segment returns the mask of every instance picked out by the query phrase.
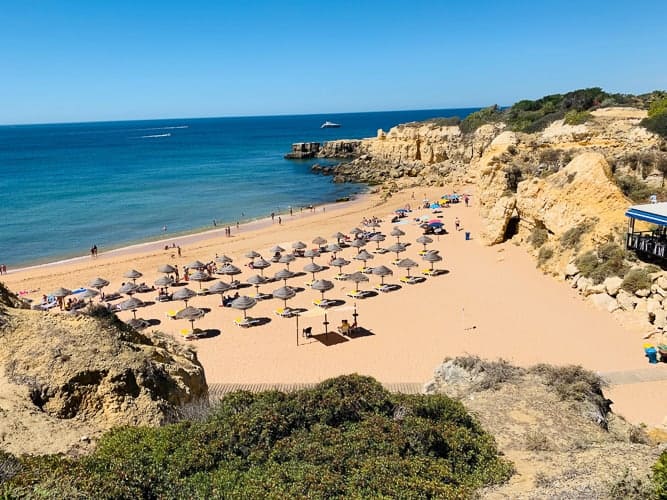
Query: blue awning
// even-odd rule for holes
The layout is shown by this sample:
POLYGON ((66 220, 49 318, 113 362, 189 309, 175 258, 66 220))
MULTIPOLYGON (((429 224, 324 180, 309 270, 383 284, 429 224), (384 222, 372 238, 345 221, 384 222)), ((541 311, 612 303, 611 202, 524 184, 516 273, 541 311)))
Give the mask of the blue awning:
POLYGON ((626 217, 651 223, 663 226, 667 226, 667 203, 658 203, 656 204, 640 205, 631 207, 625 212, 626 217))

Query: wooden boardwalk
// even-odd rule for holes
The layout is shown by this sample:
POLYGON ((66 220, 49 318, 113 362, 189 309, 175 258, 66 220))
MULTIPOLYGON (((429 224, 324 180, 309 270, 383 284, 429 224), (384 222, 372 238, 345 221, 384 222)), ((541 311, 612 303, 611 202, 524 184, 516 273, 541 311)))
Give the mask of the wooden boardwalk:
MULTIPOLYGON (((264 391, 275 390, 283 392, 291 392, 314 387, 317 383, 285 383, 281 384, 273 383, 214 383, 209 385, 209 395, 214 400, 220 399, 231 392, 240 391, 246 391, 255 393, 264 391)), ((601 372, 597 373, 610 385, 621 385, 641 383, 646 382, 667 381, 667 364, 650 365, 646 368, 633 370, 601 372)), ((382 384, 388 391, 393 393, 414 394, 421 394, 424 383, 411 382, 407 383, 386 383, 382 384)))
POLYGON ((645 382, 650 382, 663 381, 667 380, 667 364, 663 363, 660 363, 656 365, 651 365, 646 368, 626 371, 600 372, 598 373, 605 381, 611 385, 620 385, 633 384, 645 382))
MULTIPOLYGON (((315 387, 316 383, 299 383, 285 384, 265 383, 243 384, 242 383, 234 384, 215 383, 209 385, 209 396, 213 399, 219 399, 232 392, 239 391, 259 392, 273 390, 284 392, 290 392, 315 387)), ((383 385, 389 392, 409 394, 420 394, 422 391, 423 383, 389 383, 383 385)))

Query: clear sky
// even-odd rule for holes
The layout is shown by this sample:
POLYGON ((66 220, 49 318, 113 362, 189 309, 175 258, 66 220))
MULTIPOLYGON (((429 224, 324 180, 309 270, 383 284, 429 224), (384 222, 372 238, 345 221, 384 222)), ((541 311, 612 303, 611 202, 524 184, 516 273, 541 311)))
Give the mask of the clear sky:
POLYGON ((182 117, 318 113, 481 106, 497 103, 505 106, 518 100, 597 85, 608 91, 638 93, 667 88, 667 38, 666 34, 667 0, 489 1, 476 0, 326 1, 179 0, 0 0, 0 124, 182 117))

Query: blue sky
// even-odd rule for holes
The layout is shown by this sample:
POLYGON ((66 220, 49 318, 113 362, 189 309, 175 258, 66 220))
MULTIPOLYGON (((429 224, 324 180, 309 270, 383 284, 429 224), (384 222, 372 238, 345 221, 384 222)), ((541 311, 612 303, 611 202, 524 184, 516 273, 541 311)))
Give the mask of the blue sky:
POLYGON ((496 103, 507 106, 517 100, 599 85, 608 91, 638 93, 667 88, 667 38, 664 33, 667 2, 598 0, 560 1, 362 1, 192 1, 0 0, 0 124, 180 117, 291 114, 480 106, 496 103))

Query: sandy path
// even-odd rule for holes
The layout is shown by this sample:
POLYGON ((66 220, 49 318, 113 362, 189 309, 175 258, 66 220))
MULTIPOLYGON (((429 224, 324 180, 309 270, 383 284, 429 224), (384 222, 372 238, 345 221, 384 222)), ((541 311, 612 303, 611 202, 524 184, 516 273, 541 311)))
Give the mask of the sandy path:
MULTIPOLYGON (((220 331, 219 335, 191 343, 196 347, 210 383, 281 383, 314 382, 339 374, 354 372, 371 375, 386 383, 426 382, 444 357, 468 353, 494 359, 501 357, 523 366, 541 362, 560 364, 579 364, 596 371, 634 370, 648 367, 642 351, 642 333, 619 325, 610 314, 595 309, 566 285, 539 273, 532 258, 512 244, 486 248, 475 239, 481 225, 475 209, 459 204, 443 210, 442 217, 450 234, 438 238, 431 247, 439 249, 445 260, 437 266, 450 272, 416 285, 406 285, 400 290, 356 301, 360 324, 372 332, 369 336, 348 340, 331 333, 329 339, 297 337, 296 319, 281 319, 273 313, 283 301, 264 300, 249 312, 254 317, 267 317, 271 322, 258 328, 240 329, 232 323, 242 312, 219 307, 219 296, 195 297, 190 304, 212 309, 196 326, 220 331), (454 217, 461 219, 464 231, 454 232, 454 217), (474 239, 468 241, 464 238, 465 231, 470 231, 474 239)), ((163 243, 99 256, 96 261, 84 260, 12 273, 5 280, 13 290, 41 288, 33 297, 59 286, 77 288, 99 274, 112 281, 111 290, 119 288, 124 272, 133 267, 145 273, 143 280, 149 283, 161 275, 154 270, 165 262, 184 264, 195 259, 210 261, 216 253, 230 255, 243 270, 242 280, 257 272, 244 267, 243 253, 253 248, 268 257, 268 248, 277 243, 286 248, 299 239, 309 244, 316 235, 330 239, 335 231, 347 232, 365 216, 378 215, 387 221, 393 209, 407 203, 417 204, 408 190, 379 207, 374 196, 352 204, 341 204, 316 213, 284 217, 282 226, 263 221, 231 238, 210 234, 198 235, 190 240, 178 239, 184 252, 180 259, 163 250, 163 243)), ((658 425, 666 415, 658 400, 643 397, 630 390, 617 390, 614 395, 616 412, 626 413, 634 421, 658 425)), ((323 332, 324 313, 311 304, 320 295, 304 286, 310 275, 290 280, 289 285, 305 288, 289 304, 309 309, 299 320, 299 329, 312 325, 314 333, 323 332)), ((335 289, 327 293, 327 297, 346 301, 342 306, 327 311, 331 331, 345 318, 351 320, 355 302, 345 295, 355 285, 337 281, 335 289)), ((190 323, 165 318, 167 310, 182 308, 182 303, 160 303, 138 311, 141 317, 161 319, 160 329, 176 335, 190 323)), ((413 243, 401 257, 409 257, 428 267, 417 255, 422 246, 414 242, 421 232, 413 221, 399 225, 408 234, 400 240, 413 243)), ((396 254, 376 255, 369 265, 385 264, 396 272, 385 281, 395 284, 404 273, 390 263, 396 254)), ((446 189, 416 191, 416 197, 439 197, 446 189)), ((311 259, 297 259, 290 269, 301 270, 311 259)), ((650 389, 665 392, 667 382, 654 382, 650 389)), ((319 278, 332 279, 336 268, 320 273, 319 278)), ((360 286, 367 289, 379 283, 379 276, 360 286)), ((282 281, 261 287, 268 292, 282 285, 282 281)), ((341 255, 349 259, 357 250, 348 247, 341 255)), ((388 235, 393 225, 386 221, 380 229, 388 235)), ((265 274, 272 275, 283 266, 274 264, 265 274)), ((329 257, 326 253, 315 261, 325 265, 329 257)), ((349 272, 361 266, 355 262, 343 270, 349 272)), ((156 293, 140 295, 142 299, 151 301, 156 293)), ((382 246, 389 246, 395 239, 388 236, 382 246)), ((254 296, 254 287, 240 292, 254 296)), ((120 314, 124 320, 132 316, 128 311, 120 314)), ((197 291, 197 282, 187 286, 197 291)), ((428 212, 414 211, 412 217, 428 212)))

